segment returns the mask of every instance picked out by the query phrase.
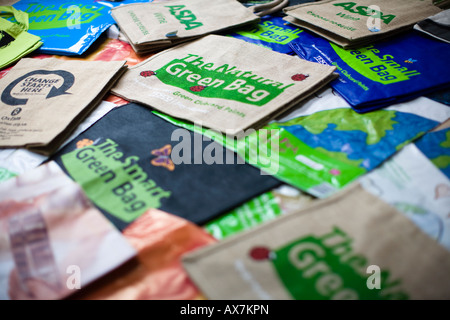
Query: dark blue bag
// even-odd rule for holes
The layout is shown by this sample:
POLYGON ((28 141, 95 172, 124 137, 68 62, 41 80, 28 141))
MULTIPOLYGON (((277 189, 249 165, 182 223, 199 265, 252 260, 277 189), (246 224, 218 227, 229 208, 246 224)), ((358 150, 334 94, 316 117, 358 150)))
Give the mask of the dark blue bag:
POLYGON ((450 87, 450 44, 426 37, 414 31, 405 34, 391 39, 365 46, 359 49, 343 49, 321 38, 304 31, 298 39, 289 44, 302 59, 336 66, 340 77, 330 84, 337 92, 345 98, 355 111, 362 113, 381 108, 434 92, 438 90, 450 87))

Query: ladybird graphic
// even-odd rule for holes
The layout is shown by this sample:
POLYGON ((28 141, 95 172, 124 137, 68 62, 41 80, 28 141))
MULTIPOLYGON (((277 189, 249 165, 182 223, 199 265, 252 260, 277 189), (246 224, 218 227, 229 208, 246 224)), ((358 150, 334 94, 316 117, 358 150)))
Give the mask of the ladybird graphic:
POLYGON ((142 71, 140 74, 140 76, 145 77, 149 77, 157 74, 155 73, 157 72, 149 70, 147 71, 142 71))
POLYGON ((199 92, 205 89, 207 87, 205 86, 204 86, 199 85, 195 86, 188 88, 193 92, 199 92))
POLYGON ((249 254, 251 258, 258 261, 271 260, 275 258, 275 253, 270 250, 269 248, 260 246, 262 247, 255 247, 250 250, 249 254))
POLYGON ((79 149, 84 147, 92 145, 94 142, 93 140, 87 139, 83 139, 81 140, 76 143, 76 147, 79 149))
POLYGON ((291 79, 295 81, 302 81, 308 78, 310 76, 307 74, 296 74, 292 76, 291 79))

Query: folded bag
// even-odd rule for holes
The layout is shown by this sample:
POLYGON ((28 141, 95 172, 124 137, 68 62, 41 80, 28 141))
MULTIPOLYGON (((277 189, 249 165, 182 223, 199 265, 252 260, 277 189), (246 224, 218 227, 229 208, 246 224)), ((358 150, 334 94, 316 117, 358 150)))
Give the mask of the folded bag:
POLYGON ((90 202, 78 184, 74 183, 53 161, 0 184, 0 277, 0 299, 27 300, 49 300, 65 298, 134 257, 137 252, 127 240, 90 202))
POLYGON ((450 9, 449 9, 430 17, 422 21, 421 21, 414 25, 414 29, 422 32, 428 35, 445 42, 450 43, 450 9))
POLYGON ((24 147, 41 154, 49 155, 55 151, 102 100, 105 94, 126 69, 125 61, 81 61, 52 58, 38 59, 22 58, 0 82, 0 119, 0 147, 24 147))
POLYGON ((277 114, 285 111, 318 90, 336 77, 335 67, 310 62, 264 48, 230 37, 215 35, 207 35, 197 40, 168 49, 131 68, 120 80, 112 90, 113 93, 128 100, 141 103, 175 117, 199 123, 206 127, 232 135, 238 135, 248 128, 254 128, 266 123, 277 114))
POLYGON ((37 36, 41 37, 44 43, 39 49, 39 53, 74 56, 82 54, 110 27, 114 24, 114 20, 111 16, 109 7, 100 4, 96 1, 88 0, 43 0, 39 1, 31 0, 21 0, 16 2, 13 6, 17 9, 28 13, 30 22, 29 32, 37 36))
POLYGON ((91 200, 121 231, 150 208, 157 208, 181 217, 197 224, 203 224, 260 194, 280 185, 280 181, 239 160, 236 155, 213 141, 208 141, 200 135, 173 125, 155 115, 144 106, 136 104, 128 104, 114 109, 52 157, 71 177, 81 185, 91 200))
POLYGON ((252 230, 184 255, 182 263, 191 278, 208 300, 340 300, 353 299, 368 300, 409 299, 413 300, 436 299, 450 299, 449 281, 450 253, 433 239, 424 233, 412 222, 394 208, 365 191, 359 184, 355 184, 330 198, 318 201, 304 209, 278 218, 252 230))
POLYGON ((0 69, 4 68, 37 49, 42 45, 41 38, 27 32, 29 25, 27 13, 17 10, 10 6, 0 6, 0 69), (9 22, 6 18, 14 17, 14 18, 17 23, 9 22))
POLYGON ((380 0, 375 2, 370 0, 356 0, 352 2, 347 2, 340 0, 327 0, 283 8, 284 12, 288 15, 285 20, 303 28, 307 29, 343 47, 354 47, 359 45, 373 42, 396 34, 405 30, 412 29, 414 24, 443 10, 433 5, 432 0, 410 0, 406 1, 402 0, 380 0))
POLYGON ((412 30, 395 38, 364 46, 353 49, 344 49, 324 39, 307 32, 303 32, 300 38, 293 41, 289 44, 299 56, 304 59, 337 67, 340 77, 330 84, 341 96, 345 98, 355 111, 363 113, 405 101, 446 88, 450 88, 450 74, 442 71, 450 69, 450 45, 412 30))
POLYGON ((224 31, 230 28, 258 22, 261 18, 236 0, 215 0, 213 6, 209 0, 178 0, 169 2, 129 4, 113 8, 112 15, 122 32, 137 52, 146 52, 159 50, 190 39, 214 32, 224 31))

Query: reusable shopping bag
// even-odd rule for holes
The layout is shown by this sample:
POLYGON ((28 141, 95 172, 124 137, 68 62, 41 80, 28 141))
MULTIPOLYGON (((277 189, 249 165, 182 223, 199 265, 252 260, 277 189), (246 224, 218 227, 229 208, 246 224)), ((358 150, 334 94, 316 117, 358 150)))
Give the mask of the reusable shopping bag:
POLYGON ((315 36, 307 32, 302 33, 301 38, 290 43, 295 52, 302 58, 307 60, 335 66, 340 77, 330 84, 339 94, 345 98, 355 111, 362 113, 382 108, 397 103, 405 101, 444 89, 450 88, 450 73, 442 71, 450 68, 450 45, 432 38, 423 35, 415 31, 411 31, 392 39, 352 49, 343 49, 324 39, 315 36))
POLYGON ((83 119, 98 105, 117 79, 125 70, 125 61, 87 61, 65 60, 54 58, 37 59, 23 58, 12 69, 7 75, 0 80, 1 117, 0 124, 0 146, 4 148, 19 147, 24 147, 41 154, 48 155, 54 152, 70 135, 83 119))
POLYGON ((51 159, 56 161, 72 178, 80 184, 93 202, 121 231, 150 208, 156 208, 181 217, 200 225, 231 210, 256 196, 280 185, 280 181, 237 158, 235 154, 210 139, 205 139, 200 135, 173 125, 155 115, 144 106, 136 104, 128 104, 114 109, 54 155, 51 159))
POLYGON ((258 127, 266 123, 276 115, 283 112, 318 90, 336 77, 335 67, 306 61, 230 37, 215 35, 209 35, 195 41, 177 46, 152 56, 138 65, 131 67, 112 90, 113 93, 130 101, 141 103, 175 117, 199 123, 203 126, 232 135, 242 135, 245 129, 258 127))
POLYGON ((447 43, 450 43, 450 9, 448 9, 430 17, 422 21, 421 21, 414 25, 414 29, 424 33, 447 43))
POLYGON ((294 213, 281 216, 254 229, 184 255, 181 262, 190 277, 207 299, 216 300, 368 300, 409 299, 414 300, 450 299, 449 280, 450 252, 422 231, 411 221, 397 210, 366 191, 357 182, 330 198, 322 200, 294 213))
POLYGON ((342 47, 355 47, 375 42, 413 28, 414 24, 443 10, 434 5, 431 0, 379 0, 375 2, 370 0, 357 0, 350 2, 339 0, 327 0, 287 7, 282 10, 288 15, 285 20, 302 28, 307 29, 329 40, 342 47))
POLYGON ((215 0, 213 6, 209 0, 176 0, 168 2, 142 3, 129 4, 113 8, 112 15, 120 29, 137 53, 155 51, 214 32, 224 31, 231 28, 258 22, 261 18, 236 0, 215 0))
POLYGON ((28 21, 28 16, 25 12, 17 10, 10 6, 0 6, 0 69, 10 65, 25 56, 34 51, 42 45, 40 37, 31 34, 27 32, 29 24, 28 21), (13 16, 16 22, 17 23, 9 22, 6 18, 13 16))
POLYGON ((29 32, 42 38, 43 44, 39 49, 39 53, 62 55, 80 55, 87 51, 105 31, 114 24, 114 20, 111 16, 109 7, 100 4, 92 0, 20 0, 13 5, 16 9, 21 10, 27 13, 29 17, 29 32))

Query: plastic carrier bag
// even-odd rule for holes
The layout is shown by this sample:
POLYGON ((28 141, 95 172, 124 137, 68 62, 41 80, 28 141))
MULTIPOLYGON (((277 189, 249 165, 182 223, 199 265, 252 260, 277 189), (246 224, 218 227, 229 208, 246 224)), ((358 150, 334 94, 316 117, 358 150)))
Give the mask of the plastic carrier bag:
POLYGON ((30 26, 29 32, 41 37, 44 43, 39 50, 41 53, 63 55, 79 55, 85 52, 100 36, 105 31, 115 22, 110 14, 110 8, 90 0, 74 0, 76 1, 62 0, 57 1, 51 0, 44 0, 37 2, 33 0, 21 0, 14 4, 14 8, 27 12, 29 16, 30 26))

